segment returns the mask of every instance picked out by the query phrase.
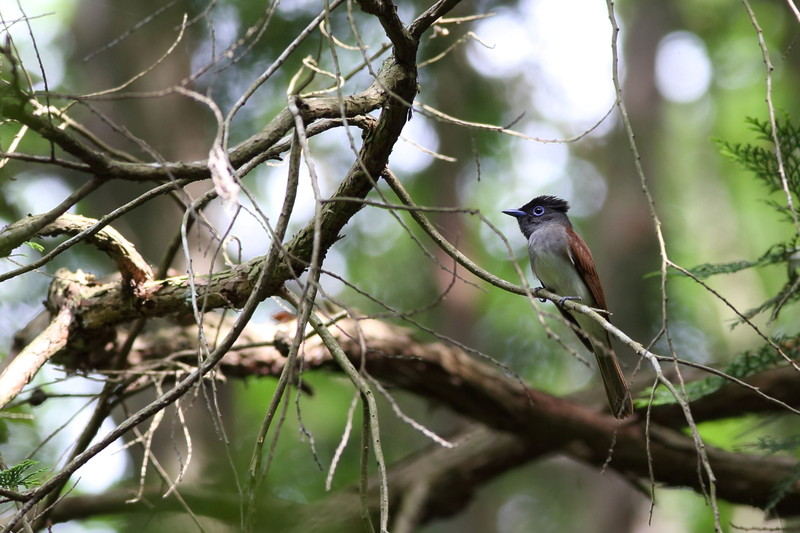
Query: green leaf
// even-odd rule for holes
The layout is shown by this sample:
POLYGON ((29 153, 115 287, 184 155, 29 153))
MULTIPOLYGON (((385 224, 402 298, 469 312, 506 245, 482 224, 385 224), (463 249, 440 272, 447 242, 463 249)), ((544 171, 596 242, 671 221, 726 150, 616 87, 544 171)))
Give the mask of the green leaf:
POLYGON ((45 248, 41 244, 34 242, 30 241, 26 241, 25 244, 27 245, 38 252, 43 252, 45 248))

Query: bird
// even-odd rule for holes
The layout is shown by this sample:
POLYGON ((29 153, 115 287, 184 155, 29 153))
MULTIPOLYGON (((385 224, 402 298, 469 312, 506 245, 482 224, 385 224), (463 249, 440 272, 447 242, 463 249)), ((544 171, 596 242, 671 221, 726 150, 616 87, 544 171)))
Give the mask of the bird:
POLYGON ((522 233, 527 240, 531 266, 534 274, 545 288, 561 296, 557 306, 564 318, 576 326, 575 333, 588 350, 594 353, 612 414, 620 420, 632 415, 633 407, 630 390, 610 341, 609 335, 602 325, 587 315, 567 310, 563 307, 564 300, 577 299, 587 306, 608 311, 606 300, 591 252, 584 240, 576 233, 567 215, 570 206, 568 202, 555 196, 543 195, 534 198, 520 208, 503 210, 505 214, 516 218, 522 233))

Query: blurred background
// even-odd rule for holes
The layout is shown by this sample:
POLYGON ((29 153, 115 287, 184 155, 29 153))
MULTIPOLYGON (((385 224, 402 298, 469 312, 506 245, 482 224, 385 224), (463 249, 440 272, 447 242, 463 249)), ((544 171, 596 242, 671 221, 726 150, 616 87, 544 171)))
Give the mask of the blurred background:
MULTIPOLYGON (((652 216, 615 100, 612 78, 612 30, 606 4, 595 0, 527 0, 461 2, 451 17, 479 17, 439 24, 423 41, 419 61, 438 59, 420 68, 418 102, 465 121, 505 126, 529 138, 447 123, 417 109, 389 163, 420 205, 479 209, 494 228, 465 212, 430 215, 447 239, 488 271, 519 284, 514 260, 535 287, 516 222, 500 213, 543 193, 568 199, 573 223, 592 249, 616 325, 658 353, 670 353, 661 332, 665 307, 675 352, 682 358, 715 366, 764 342, 751 328, 731 328, 735 315, 728 305, 688 278, 670 277, 666 303, 661 294, 661 258, 652 216)), ((616 2, 623 95, 670 259, 683 266, 757 259, 774 244, 791 240, 794 227, 766 201, 786 202, 721 154, 717 142, 757 143, 746 117, 767 120, 765 66, 755 27, 742 2, 710 0, 616 2)), ((175 94, 156 94, 209 66, 192 85, 226 110, 322 7, 319 1, 302 0, 276 5, 268 31, 247 54, 210 63, 272 5, 250 0, 117 2, 105 0, 15 2, 0 0, 0 16, 38 89, 46 86, 56 93, 85 94, 120 86, 155 63, 176 40, 185 13, 191 23, 173 52, 123 91, 147 97, 97 99, 94 112, 77 105, 72 116, 109 143, 151 161, 155 152, 168 161, 205 159, 216 131, 213 114, 198 102, 175 94), (138 146, 108 124, 109 118, 148 144, 138 146)), ((472 284, 455 279, 421 251, 387 210, 365 208, 355 216, 326 259, 325 268, 397 310, 425 309, 412 318, 428 328, 468 345, 505 364, 531 386, 556 394, 578 394, 588 403, 603 401, 596 375, 545 335, 528 301, 493 288, 458 270, 472 284)), ((689 491, 658 490, 652 518, 648 497, 618 476, 555 457, 514 471, 487 484, 463 514, 426 525, 422 532, 710 532, 711 516, 702 498, 689 491)), ((229 445, 204 415, 204 400, 195 401, 193 483, 236 493, 235 476, 245 471, 256 431, 275 386, 274 379, 230 380, 221 391, 229 445)), ((34 457, 44 465, 57 465, 91 411, 91 397, 101 386, 93 377, 67 376, 55 366, 40 373, 35 384, 73 396, 29 410, 34 420, 5 423, 3 453, 7 464, 17 462, 43 441, 34 457), (67 417, 71 421, 52 438, 45 440, 67 417)), ((114 266, 88 246, 79 246, 42 269, 2 284, 0 291, 0 355, 7 355, 14 334, 39 312, 52 274, 61 266, 109 276, 114 266)), ((800 24, 788 1, 751 1, 773 64, 771 96, 779 118, 797 116, 800 24)), ((85 175, 13 161, 0 170, 0 224, 50 209, 86 180, 85 175)), ((325 496, 323 473, 292 412, 279 438, 265 492, 279 500, 309 504, 325 496)), ((352 390, 343 377, 311 373, 303 377, 316 391, 296 404, 320 460, 326 467, 341 436, 352 390)), ((286 87, 306 56, 317 57, 321 40, 309 38, 236 117, 232 145, 255 133, 286 105, 286 87)), ((121 218, 114 226, 152 263, 158 262, 183 214, 174 203, 162 198, 121 218)), ((758 306, 787 283, 785 267, 774 266, 710 278, 708 284, 741 311, 758 306)), ((134 448, 108 450, 81 470, 75 494, 136 485, 140 459, 134 448)), ((797 420, 779 419, 718 422, 702 429, 709 443, 737 450, 768 434, 794 434, 797 420)), ((333 130, 311 141, 323 196, 330 195, 352 163, 351 138, 333 130)), ((276 215, 284 196, 286 165, 279 162, 260 166, 243 183, 266 213, 276 215)), ((381 424, 389 464, 427 445, 426 439, 394 417, 384 401, 381 424)), ((235 221, 227 251, 236 262, 264 254, 269 244, 255 217, 243 214, 235 221)), ((379 24, 352 5, 360 36, 351 33, 344 6, 333 15, 332 32, 353 47, 359 37, 373 53, 386 39, 379 24)), ((151 185, 118 182, 79 203, 78 212, 96 218, 144 192, 151 185)), ((467 423, 447 410, 396 391, 402 409, 444 435, 467 423)), ((144 531, 155 515, 118 516, 56 526, 55 531, 144 531)), ((367 314, 386 310, 330 275, 321 281, 328 295, 367 314)), ((358 477, 358 447, 351 442, 334 479, 334 488, 350 486, 358 477)), ((303 180, 290 232, 306 224, 315 206, 307 175, 303 180)), ((773 324, 755 320, 767 335, 795 333, 799 313, 788 306, 773 324)), ((185 444, 166 426, 158 449, 167 464, 180 464, 185 444)), ((764 526, 760 511, 724 504, 724 523, 764 526)), ((430 4, 418 0, 397 3, 399 15, 406 24, 430 4)), ((27 247, 0 264, 4 272, 39 256, 27 247)), ((363 60, 360 50, 337 49, 343 73, 363 60)), ((345 93, 366 89, 372 77, 365 69, 346 82, 345 93)), ((18 150, 46 154, 47 144, 29 134, 18 150)), ((225 209, 213 205, 208 214, 222 232, 231 221, 225 209)), ((0 127, 0 145, 6 151, 17 130, 7 123, 0 127)), ((207 249, 196 245, 195 270, 209 269, 207 249)), ((581 354, 586 353, 561 323, 550 325, 581 354)), ((627 375, 638 365, 632 353, 619 349, 627 375)), ((321 45, 320 68, 333 70, 327 44, 321 45)), ((278 306, 266 301, 256 319, 266 322, 278 306)), ((631 380, 638 391, 651 384, 644 372, 631 380)), ((453 263, 414 229, 445 266, 453 263)), ((326 88, 328 80, 316 79, 312 89, 326 88)), ((194 184, 199 195, 209 184, 194 184)))

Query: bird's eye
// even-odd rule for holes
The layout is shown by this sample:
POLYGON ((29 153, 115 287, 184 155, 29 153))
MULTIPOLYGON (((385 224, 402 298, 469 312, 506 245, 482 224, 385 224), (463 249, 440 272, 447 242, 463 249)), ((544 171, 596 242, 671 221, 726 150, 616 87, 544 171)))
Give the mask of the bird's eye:
POLYGON ((537 206, 533 208, 532 213, 535 216, 541 216, 544 214, 545 210, 542 206, 537 206))

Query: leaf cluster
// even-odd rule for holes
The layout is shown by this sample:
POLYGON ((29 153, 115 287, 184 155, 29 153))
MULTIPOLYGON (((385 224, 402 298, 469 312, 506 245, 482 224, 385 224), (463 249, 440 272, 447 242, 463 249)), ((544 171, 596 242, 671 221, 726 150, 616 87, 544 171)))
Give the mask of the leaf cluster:
MULTIPOLYGON (((769 455, 781 452, 787 452, 795 455, 800 447, 800 435, 794 434, 787 436, 766 435, 758 438, 752 447, 769 455)), ((788 472, 786 478, 780 483, 776 485, 765 509, 768 512, 772 510, 800 479, 800 465, 797 465, 788 472)))
POLYGON ((718 274, 726 274, 735 273, 747 269, 757 267, 762 267, 786 262, 791 255, 797 251, 797 238, 794 239, 788 243, 779 243, 772 246, 760 257, 755 260, 742 260, 725 263, 704 263, 688 269, 691 274, 700 279, 705 279, 718 274))
POLYGON ((0 472, 0 487, 11 490, 16 490, 20 485, 26 489, 42 484, 41 474, 48 470, 45 467, 34 471, 28 472, 28 470, 38 464, 37 460, 25 459, 18 464, 0 472))
MULTIPOLYGON (((757 350, 745 352, 737 356, 722 370, 720 375, 713 375, 701 380, 686 383, 684 388, 687 400, 691 402, 715 392, 730 382, 730 378, 742 380, 759 373, 776 367, 785 361, 782 355, 769 344, 765 344, 757 350)), ((660 387, 655 392, 652 405, 675 404, 676 400, 667 389, 660 387)), ((792 338, 774 338, 775 343, 780 345, 791 358, 796 351, 800 336, 792 338)), ((650 397, 641 400, 642 405, 646 405, 650 397)))
MULTIPOLYGON (((800 197, 800 127, 787 116, 781 121, 777 121, 774 133, 770 121, 753 118, 745 119, 757 136, 753 143, 733 143, 726 141, 716 140, 721 153, 751 173, 768 187, 770 193, 785 192, 784 179, 795 205, 800 197)), ((797 257, 800 250, 800 243, 796 235, 788 241, 775 243, 757 260, 742 260, 725 263, 707 263, 696 266, 688 270, 689 274, 700 279, 705 279, 713 275, 735 273, 746 269, 786 263, 788 267, 787 283, 779 292, 757 307, 745 313, 747 319, 771 309, 769 320, 774 322, 783 306, 800 299, 800 285, 796 270, 797 257)), ((794 221, 793 206, 785 201, 766 200, 767 204, 790 221, 794 221)))
MULTIPOLYGON (((735 143, 717 141, 721 153, 744 168, 750 171, 773 192, 779 192, 784 190, 778 157, 779 149, 783 166, 783 170, 789 190, 796 198, 800 198, 800 127, 792 122, 788 116, 782 121, 777 121, 774 137, 769 121, 748 117, 746 120, 756 135, 757 140, 768 144, 735 143), (777 148, 774 142, 776 138, 778 143, 777 148)), ((793 219, 789 206, 773 201, 767 202, 777 210, 785 215, 789 220, 793 219)))

